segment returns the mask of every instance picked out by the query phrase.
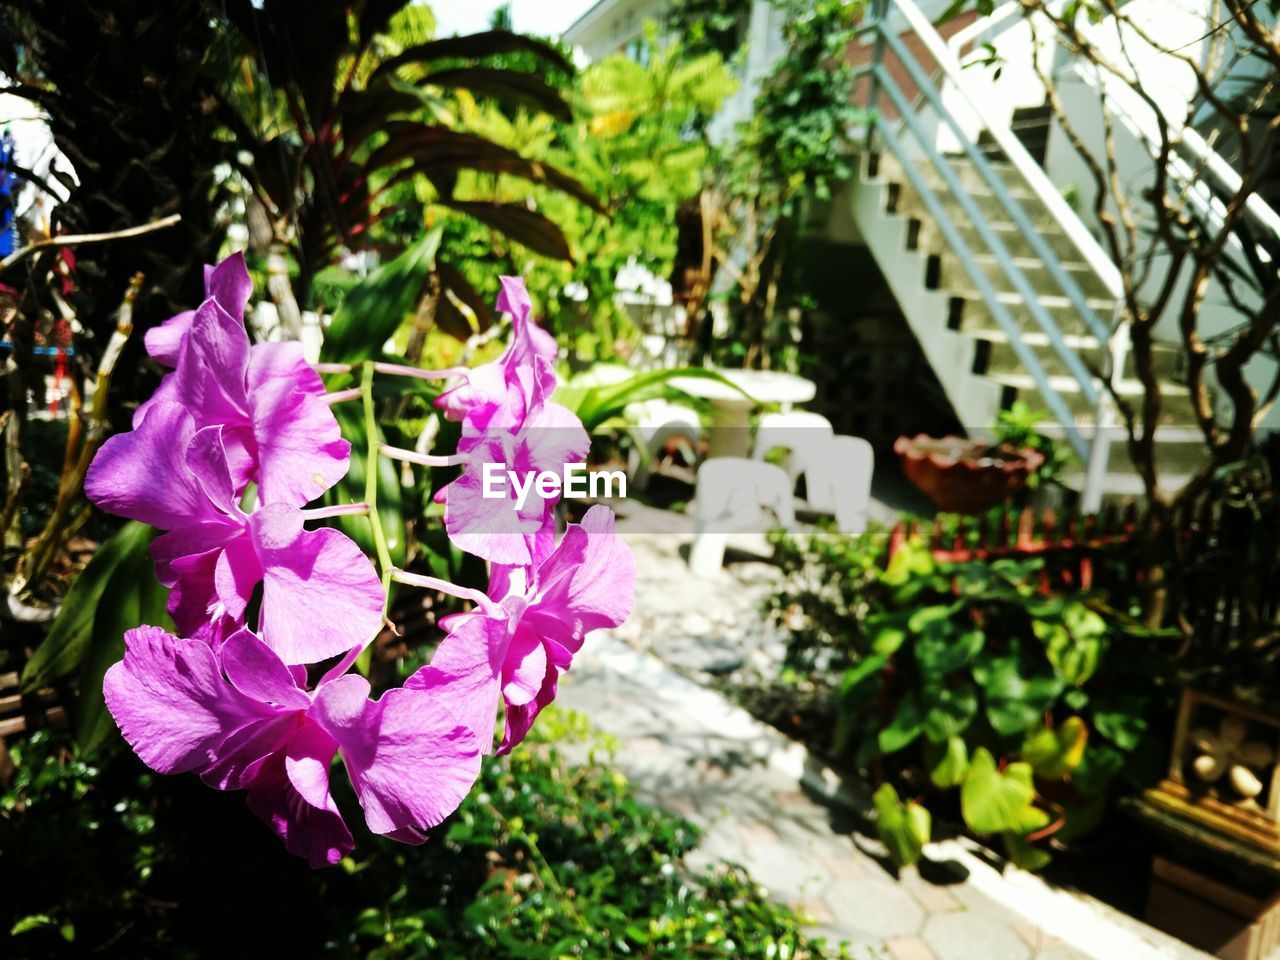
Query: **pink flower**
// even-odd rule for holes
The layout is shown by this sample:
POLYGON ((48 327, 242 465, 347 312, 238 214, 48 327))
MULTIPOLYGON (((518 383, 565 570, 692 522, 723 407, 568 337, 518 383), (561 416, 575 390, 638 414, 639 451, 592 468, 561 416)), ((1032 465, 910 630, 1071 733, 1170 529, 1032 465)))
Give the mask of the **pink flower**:
MULTIPOLYGON (((229 256, 215 266, 204 265, 205 296, 218 302, 226 313, 242 321, 253 288, 242 253, 237 252, 229 256)), ((177 366, 181 348, 194 319, 195 310, 187 310, 175 315, 157 327, 148 330, 144 336, 144 343, 149 355, 158 362, 171 368, 177 366)))
POLYGON ((100 450, 86 477, 85 494, 102 509, 170 531, 151 544, 159 581, 172 588, 168 608, 182 632, 217 639, 231 626, 241 626, 257 585, 262 584, 260 622, 267 641, 286 663, 309 663, 347 652, 352 634, 370 640, 382 623, 383 590, 372 563, 347 536, 333 529, 304 530, 304 513, 289 503, 271 503, 247 515, 239 506, 224 443, 225 427, 200 428, 182 406, 164 401, 153 405, 135 431, 111 437, 100 450))
POLYGON ((448 634, 434 653, 431 663, 406 680, 405 688, 433 690, 475 734, 486 753, 490 748, 500 695, 505 702, 506 730, 498 751, 503 754, 523 740, 539 711, 554 699, 559 675, 568 669, 586 634, 593 629, 616 626, 628 618, 634 602, 635 564, 629 548, 615 536, 613 513, 599 504, 588 511, 581 525, 571 524, 560 544, 537 562, 527 585, 520 572, 495 566, 491 587, 494 605, 448 619, 448 634), (516 588, 501 598, 496 594, 516 588))
MULTIPOLYGON (((480 430, 473 427, 475 412, 468 415, 458 450, 467 457, 463 474, 440 491, 436 498, 445 501, 445 527, 453 543, 461 549, 499 564, 529 565, 533 560, 532 539, 554 527, 553 509, 561 494, 558 487, 548 497, 535 481, 542 472, 562 476, 565 465, 583 461, 591 442, 580 421, 570 410, 547 399, 546 378, 535 373, 527 411, 515 427, 493 426, 480 430), (486 488, 486 469, 501 482, 486 488)), ((533 365, 549 370, 549 363, 536 357, 533 365)), ((554 390, 554 373, 548 380, 554 390)))
POLYGON ((536 383, 541 379, 544 392, 549 396, 554 388, 554 370, 551 366, 558 354, 554 338, 531 320, 531 304, 523 279, 519 277, 501 277, 501 290, 497 303, 498 309, 512 315, 512 336, 504 353, 497 360, 473 369, 463 383, 442 393, 434 402, 446 418, 457 421, 471 420, 474 429, 481 431, 491 426, 517 427, 525 413, 536 383), (537 358, 547 361, 545 365, 536 363, 537 358))
POLYGON ((337 862, 354 844, 330 793, 329 772, 333 758, 340 753, 372 832, 416 844, 459 805, 479 774, 480 754, 473 734, 459 723, 441 699, 421 690, 394 689, 372 702, 368 682, 355 674, 341 675, 349 664, 343 663, 322 678, 314 691, 303 690, 292 671, 252 633, 243 629, 229 638, 217 654, 203 642, 175 637, 154 626, 127 631, 125 659, 109 668, 104 681, 105 700, 123 735, 145 764, 163 774, 196 771, 207 784, 221 790, 248 790, 248 806, 274 829, 291 853, 307 857, 313 868, 337 862))
POLYGON ((151 333, 168 332, 147 342, 154 355, 173 358, 176 369, 164 378, 152 397, 138 408, 134 416, 135 429, 156 403, 171 402, 183 405, 199 427, 223 424, 225 444, 237 495, 251 482, 257 483, 261 503, 281 502, 301 506, 318 497, 347 473, 350 448, 323 397, 325 390, 322 380, 306 362, 299 343, 289 342, 250 345, 241 315, 251 286, 241 255, 234 255, 213 268, 206 279, 211 295, 186 321, 181 314, 151 333))

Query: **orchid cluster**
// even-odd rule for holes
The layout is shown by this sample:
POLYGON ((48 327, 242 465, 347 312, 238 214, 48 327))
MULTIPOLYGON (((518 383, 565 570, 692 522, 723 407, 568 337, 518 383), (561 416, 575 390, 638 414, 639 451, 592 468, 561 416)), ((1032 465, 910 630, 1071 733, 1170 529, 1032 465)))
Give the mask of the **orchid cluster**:
POLYGON ((105 701, 126 740, 145 763, 160 773, 193 772, 214 789, 247 791, 248 806, 312 866, 337 863, 354 845, 330 791, 330 768, 340 755, 371 832, 416 844, 459 805, 478 777, 482 754, 493 752, 498 713, 505 719, 499 754, 520 744, 590 630, 623 623, 634 599, 634 560, 614 533, 612 512, 594 506, 556 542, 556 494, 514 499, 485 497, 478 482, 484 463, 498 463, 515 478, 580 462, 588 450, 588 437, 573 413, 553 402, 555 343, 533 320, 522 280, 505 277, 498 307, 512 316, 512 340, 499 360, 476 368, 427 372, 377 363, 365 367, 365 389, 330 392, 295 342, 250 344, 242 317, 253 288, 241 255, 206 269, 205 302, 148 333, 145 347, 156 361, 173 368, 124 433, 105 442, 86 477, 86 493, 100 508, 159 528, 151 550, 178 635, 145 624, 125 633, 125 655, 104 678, 105 701), (351 453, 330 404, 364 396, 375 372, 461 380, 436 400, 443 416, 462 422, 458 452, 438 457, 371 445, 371 451, 429 466, 464 465, 460 477, 441 489, 447 533, 456 545, 491 562, 487 592, 395 569, 380 548, 381 572, 348 536, 314 522, 342 514, 375 512, 369 503, 307 508, 347 473, 351 453), (440 622, 447 632, 428 665, 376 700, 353 664, 383 626, 388 584, 393 581, 437 589, 470 601, 474 608, 440 622))

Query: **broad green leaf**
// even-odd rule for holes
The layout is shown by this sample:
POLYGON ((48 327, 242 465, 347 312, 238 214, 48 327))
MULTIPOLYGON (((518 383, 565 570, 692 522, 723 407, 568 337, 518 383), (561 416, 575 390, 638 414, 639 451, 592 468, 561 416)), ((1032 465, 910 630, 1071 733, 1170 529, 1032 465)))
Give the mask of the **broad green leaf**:
POLYGON ((953 736, 940 745, 929 744, 926 754, 931 765, 930 778, 934 785, 941 789, 953 788, 962 784, 967 776, 969 765, 968 748, 964 740, 957 736, 953 736))
POLYGON ((896 712, 888 724, 878 732, 878 743, 881 753, 890 754, 903 749, 916 739, 924 731, 924 716, 919 699, 914 692, 909 692, 900 703, 896 712))
POLYGON ((381 355, 384 344, 416 309, 433 268, 443 230, 436 228, 392 260, 376 269, 366 280, 349 292, 327 329, 322 347, 322 359, 327 362, 353 363, 381 355))
POLYGON ((1004 771, 1000 771, 992 754, 984 747, 980 747, 973 753, 968 774, 961 788, 961 807, 963 818, 970 829, 979 834, 993 834, 1016 828, 1024 810, 1034 798, 1033 773, 1029 763, 1017 762, 1008 764, 1004 771))
POLYGON ((930 741, 940 742, 959 735, 968 727, 978 710, 978 697, 976 688, 970 681, 965 680, 953 686, 938 688, 925 687, 923 699, 928 706, 924 719, 924 731, 930 741))
POLYGON ((974 668, 974 677, 984 689, 987 717, 993 728, 1000 734, 1019 734, 1036 725, 1044 713, 1052 707, 1063 690, 1063 680, 1056 676, 1040 676, 1024 677, 1020 671, 1020 663, 1016 655, 992 659, 974 668))
POLYGON ((1032 767, 1037 775, 1048 780, 1059 780, 1069 775, 1080 763, 1083 757, 1088 739, 1088 727, 1079 716, 1071 716, 1064 721, 1055 729, 1043 728, 1027 735, 1023 745, 1022 756, 1032 767))
POLYGON ((931 817, 927 809, 916 803, 902 803, 892 785, 885 782, 878 788, 873 797, 877 813, 876 825, 879 836, 897 865, 906 866, 917 862, 931 835, 931 817))
POLYGON ((1059 675, 1072 686, 1081 686, 1094 675, 1105 648, 1107 636, 1107 624, 1100 616, 1080 603, 1072 603, 1065 608, 1061 622, 1048 622, 1037 619, 1032 624, 1035 635, 1045 643, 1047 657, 1059 675))
POLYGON ((85 754, 91 754, 113 729, 113 722, 106 708, 102 686, 107 669, 124 656, 124 632, 142 625, 158 626, 171 633, 175 628, 166 610, 169 590, 156 580, 152 561, 147 550, 137 550, 124 562, 117 566, 108 581, 94 618, 90 642, 79 677, 75 709, 74 727, 77 741, 85 754))
POLYGON ((940 678, 956 671, 970 663, 984 649, 985 635, 982 630, 970 629, 957 635, 941 633, 926 635, 918 638, 914 645, 915 658, 922 672, 927 676, 940 678))
POLYGON ((137 556, 145 554, 157 531, 147 525, 131 520, 99 546, 93 557, 76 579, 63 601, 62 607, 49 633, 33 654, 23 671, 22 686, 25 691, 51 684, 78 671, 82 666, 92 638, 94 618, 109 580, 121 565, 132 565, 137 556))

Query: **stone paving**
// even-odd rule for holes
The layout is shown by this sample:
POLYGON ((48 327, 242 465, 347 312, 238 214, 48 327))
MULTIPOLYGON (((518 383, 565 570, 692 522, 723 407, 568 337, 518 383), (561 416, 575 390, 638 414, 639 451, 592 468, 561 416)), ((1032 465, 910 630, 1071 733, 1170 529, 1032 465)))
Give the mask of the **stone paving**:
POLYGON ((895 876, 883 849, 859 814, 866 800, 795 743, 693 679, 710 676, 734 659, 773 655, 770 645, 777 642, 755 612, 760 598, 769 588, 774 571, 763 563, 734 563, 716 579, 698 580, 683 561, 688 536, 627 533, 638 560, 638 607, 631 621, 618 634, 593 634, 561 685, 560 704, 587 714, 596 727, 619 739, 618 765, 645 799, 683 815, 705 828, 704 841, 690 858, 694 865, 721 860, 740 863, 776 898, 804 910, 817 934, 850 944, 852 956, 890 960, 1128 960, 1207 956, 1089 898, 1050 887, 1037 877, 1013 869, 1006 874, 990 864, 990 856, 967 841, 947 840, 927 848, 927 864, 895 876))

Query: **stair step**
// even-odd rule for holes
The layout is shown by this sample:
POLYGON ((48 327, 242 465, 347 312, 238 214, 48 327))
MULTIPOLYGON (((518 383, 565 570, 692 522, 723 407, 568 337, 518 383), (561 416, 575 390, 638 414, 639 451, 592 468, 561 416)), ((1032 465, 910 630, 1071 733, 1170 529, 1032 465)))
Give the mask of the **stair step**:
MULTIPOLYGON (((1198 427, 1165 426, 1157 429, 1155 437, 1155 450, 1156 462, 1161 475, 1170 474, 1180 476, 1193 474, 1208 460, 1203 434, 1198 427)), ((1116 426, 1109 452, 1108 472, 1118 474, 1133 474, 1135 470, 1128 444, 1126 429, 1122 426, 1116 426)), ((1052 438, 1065 440, 1065 434, 1060 425, 1054 423, 1038 424, 1036 429, 1052 438)))
MULTIPOLYGON (((954 294, 951 303, 950 328, 971 334, 979 330, 1004 330, 995 313, 975 291, 954 294)), ((1063 335, 1086 335, 1091 332, 1089 326, 1072 304, 1064 297, 1045 295, 1036 299, 1063 335)), ((996 301, 1003 305, 1019 329, 1026 333, 1044 333, 1040 323, 1019 293, 997 292, 996 301)), ((1086 300, 1087 304, 1094 310, 1095 317, 1105 326, 1109 323, 1112 312, 1110 301, 1086 300)))
MULTIPOLYGON (((1161 381, 1162 415, 1159 426, 1194 426, 1195 420, 1190 398, 1184 386, 1168 381, 1161 381)), ((1034 407, 1046 406, 1034 379, 1028 372, 990 373, 986 378, 1001 385, 1006 391, 1006 406, 1019 399, 1034 407)), ((1062 398, 1071 412, 1078 416, 1091 416, 1091 408, 1079 384, 1073 377, 1062 375, 1049 375, 1049 386, 1062 398)), ((1143 384, 1134 378, 1116 381, 1117 392, 1124 397, 1138 399, 1144 394, 1143 384)))
MULTIPOLYGON (((978 360, 983 366, 976 366, 974 372, 983 375, 1023 372, 1023 365, 1006 334, 1000 329, 965 330, 968 335, 985 342, 986 346, 978 351, 978 360)), ((1051 345, 1047 334, 1042 331, 1026 331, 1021 336, 1021 340, 1034 351, 1046 372, 1051 375, 1068 375, 1069 371, 1065 362, 1051 345)), ((1105 359, 1102 345, 1092 335, 1064 334, 1063 338, 1067 345, 1078 353, 1090 369, 1100 369, 1105 359)), ((1155 372, 1160 379, 1173 381, 1180 370, 1180 350, 1176 345, 1157 344, 1153 349, 1155 372)), ((1132 353, 1127 356, 1125 376, 1133 376, 1132 353)))
MULTIPOLYGON (((980 188, 966 188, 966 195, 976 207, 986 222, 997 222, 1012 223, 1012 217, 1002 201, 991 192, 980 188)), ((1038 198, 1027 196, 1014 196, 1015 200, 1030 223, 1040 229, 1057 230, 1055 219, 1038 198)), ((943 184, 937 183, 932 186, 952 222, 959 226, 972 221, 961 200, 943 184)), ((909 188, 904 188, 899 209, 928 220, 932 216, 922 200, 909 188)))
MULTIPOLYGON (((1014 265, 1023 272, 1033 289, 1050 293, 1061 293, 1061 289, 1046 264, 1037 257, 1013 257, 1014 265)), ((1103 282, 1086 263, 1078 261, 1067 261, 1059 263, 1087 297, 1102 299, 1109 296, 1109 292, 1103 282)), ((947 252, 941 255, 943 259, 939 286, 945 289, 972 289, 975 284, 955 254, 947 252)), ((1001 267, 997 258, 991 254, 977 254, 973 259, 998 290, 1013 290, 1012 283, 1001 267)))
MULTIPOLYGON (((1105 476, 1102 486, 1105 493, 1104 502, 1124 501, 1141 498, 1146 493, 1141 478, 1137 473, 1121 472, 1108 472, 1105 476)), ((1160 488, 1166 491, 1177 491, 1191 479, 1192 473, 1176 474, 1160 471, 1160 488)), ((1078 490, 1083 489, 1085 478, 1083 470, 1065 471, 1059 478, 1065 485, 1078 490)))
MULTIPOLYGON (((1014 224, 997 220, 988 220, 987 224, 1011 256, 1017 258, 1034 258, 1038 256, 1036 249, 1014 224)), ((1077 260, 1079 255, 1073 242, 1062 233, 1054 229, 1041 229, 1040 235, 1051 253, 1063 260, 1077 260)), ((952 222, 956 227, 962 241, 972 252, 994 256, 994 252, 987 247, 977 229, 967 218, 953 217, 952 222)), ((918 217, 921 222, 919 248, 940 253, 949 249, 943 234, 927 215, 918 217)))

